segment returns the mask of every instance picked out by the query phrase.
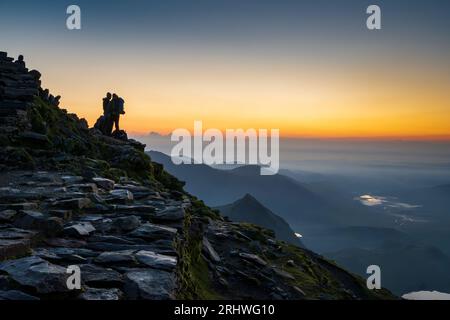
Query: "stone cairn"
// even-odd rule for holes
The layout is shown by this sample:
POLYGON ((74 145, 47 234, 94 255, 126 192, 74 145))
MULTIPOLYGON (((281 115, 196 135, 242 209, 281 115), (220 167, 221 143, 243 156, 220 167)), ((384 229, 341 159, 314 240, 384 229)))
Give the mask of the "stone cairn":
POLYGON ((59 107, 60 96, 54 96, 50 94, 48 89, 42 89, 40 80, 41 76, 40 72, 36 70, 29 71, 26 67, 22 55, 16 60, 8 56, 6 52, 0 52, 0 134, 17 134, 31 129, 31 125, 28 120, 27 113, 32 104, 35 97, 39 96, 45 101, 59 107))
POLYGON ((27 111, 31 104, 35 96, 39 95, 40 81, 40 73, 34 70, 30 71, 26 68, 24 62, 8 57, 5 52, 0 52, 0 134, 15 134, 30 128, 30 125, 27 121, 27 111))

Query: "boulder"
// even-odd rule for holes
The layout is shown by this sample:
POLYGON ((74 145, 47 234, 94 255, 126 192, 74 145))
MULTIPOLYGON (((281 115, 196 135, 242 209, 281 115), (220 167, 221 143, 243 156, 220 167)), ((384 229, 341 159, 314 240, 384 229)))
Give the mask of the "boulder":
POLYGON ((114 219, 113 220, 112 225, 115 230, 118 230, 122 232, 127 232, 131 231, 135 229, 141 225, 141 223, 140 219, 136 216, 128 216, 126 217, 122 217, 114 219))
POLYGON ((57 217, 63 220, 70 220, 72 217, 72 211, 70 210, 51 210, 47 213, 49 213, 49 215, 57 217))
POLYGON ((96 178, 92 178, 92 180, 98 187, 109 191, 114 189, 115 183, 113 180, 108 179, 99 177, 94 177, 96 178))
POLYGON ((81 222, 74 224, 64 228, 64 234, 68 236, 77 237, 86 237, 90 235, 92 233, 96 231, 95 227, 89 222, 81 222))
POLYGON ((52 204, 53 207, 61 209, 67 209, 80 210, 90 206, 92 202, 89 198, 75 198, 73 199, 69 199, 65 200, 57 201, 53 203, 52 204))
POLYGON ((0 242, 0 261, 3 260, 13 257, 22 256, 28 253, 30 249, 31 245, 30 241, 26 239, 15 239, 9 240, 1 239, 0 242))
POLYGON ((0 222, 10 222, 14 220, 12 219, 16 216, 17 212, 14 210, 3 210, 5 211, 0 211, 0 222))
POLYGON ((126 132, 123 130, 114 130, 116 131, 112 132, 111 137, 114 137, 112 138, 120 140, 124 141, 128 141, 128 137, 126 132))
POLYGON ((140 185, 124 184, 120 184, 115 186, 116 189, 124 189, 129 191, 132 192, 135 199, 142 199, 155 194, 155 192, 147 187, 145 187, 140 185))
POLYGON ((62 260, 56 253, 52 252, 44 248, 38 248, 32 250, 32 255, 35 256, 39 257, 45 260, 52 261, 58 261, 62 260))
POLYGON ((136 253, 136 259, 141 263, 149 267, 169 271, 173 271, 177 264, 177 258, 175 257, 160 254, 150 251, 145 251, 143 250, 136 253))
POLYGON ((25 287, 31 288, 36 292, 40 294, 61 293, 68 292, 69 290, 66 283, 68 276, 65 268, 50 263, 36 256, 32 256, 14 260, 12 260, 0 263, 0 271, 7 273, 14 281, 25 287))
POLYGON ((154 269, 148 269, 140 271, 133 271, 126 273, 125 280, 124 291, 128 299, 159 300, 168 300, 175 299, 175 292, 176 286, 174 274, 165 271, 154 269))
POLYGON ((46 216, 42 213, 37 211, 26 210, 21 212, 18 218, 17 218, 15 222, 15 226, 25 229, 39 229, 39 226, 42 225, 45 220, 46 216))
POLYGON ((155 240, 159 239, 172 240, 175 236, 178 230, 165 226, 152 224, 150 223, 146 223, 141 226, 130 233, 129 232, 127 236, 139 238, 146 240, 155 240))
POLYGON ((34 70, 29 71, 29 73, 35 80, 39 80, 41 77, 42 76, 40 72, 36 70, 32 69, 34 70))
POLYGON ((179 221, 184 219, 185 214, 185 210, 181 207, 172 207, 164 210, 155 212, 152 216, 154 220, 159 221, 179 221))
POLYGON ((133 194, 129 191, 124 189, 114 189, 116 190, 111 190, 108 195, 105 198, 106 201, 114 203, 122 203, 124 204, 132 202, 134 198, 133 194))
MULTIPOLYGON (((91 193, 90 195, 89 193, 89 197, 94 204, 99 207, 101 206, 107 208, 104 210, 109 210, 108 206, 106 202, 99 194, 95 193, 91 193)), ((95 208, 94 211, 96 211, 95 208)))
POLYGON ((265 266, 268 264, 264 260, 257 255, 253 254, 245 253, 239 253, 239 256, 244 259, 248 261, 250 261, 261 266, 265 266))
POLYGON ((123 250, 125 251, 104 252, 99 255, 94 261, 95 263, 103 265, 126 266, 135 266, 138 264, 134 256, 134 250, 123 250))
POLYGON ((43 232, 47 235, 53 236, 57 235, 63 231, 63 221, 61 218, 57 217, 48 217, 45 222, 43 230, 43 232))
POLYGON ((87 249, 61 248, 39 248, 33 250, 33 254, 42 258, 46 260, 54 262, 58 262, 58 263, 62 261, 72 263, 84 263, 87 261, 87 257, 95 257, 97 254, 92 251, 87 249))
POLYGON ((80 176, 75 176, 65 175, 67 176, 62 176, 61 179, 64 183, 68 185, 73 184, 80 183, 84 181, 84 178, 80 176))
POLYGON ((106 268, 101 267, 93 264, 84 264, 79 266, 82 274, 82 281, 87 285, 91 287, 111 288, 120 287, 124 284, 123 276, 118 272, 112 269, 106 268))
POLYGON ((45 215, 40 212, 34 211, 24 210, 19 214, 14 223, 15 226, 21 228, 31 230, 38 230, 48 235, 55 235, 59 233, 63 230, 63 223, 61 219, 56 217, 49 217, 45 215))
POLYGON ((84 184, 75 184, 71 185, 68 187, 70 191, 76 191, 84 193, 94 193, 94 194, 98 193, 98 188, 96 184, 94 183, 86 183, 84 184))
POLYGON ((273 270, 275 274, 283 278, 290 280, 295 280, 295 277, 291 274, 281 269, 274 267, 273 270))
POLYGON ((217 252, 214 249, 209 241, 205 236, 203 239, 203 250, 206 254, 212 261, 217 263, 221 261, 221 259, 217 252))

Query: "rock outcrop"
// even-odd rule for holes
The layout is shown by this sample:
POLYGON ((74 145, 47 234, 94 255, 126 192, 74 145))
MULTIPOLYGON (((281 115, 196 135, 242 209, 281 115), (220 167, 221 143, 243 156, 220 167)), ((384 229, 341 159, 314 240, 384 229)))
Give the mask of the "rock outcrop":
POLYGON ((41 88, 40 72, 27 70, 22 60, 16 62, 0 51, 0 300, 72 299, 89 300, 150 299, 201 299, 216 298, 239 299, 363 299, 394 298, 388 291, 371 292, 365 289, 363 281, 311 252, 276 240, 273 232, 248 224, 230 223, 197 199, 183 191, 183 184, 166 172, 143 152, 145 146, 123 134, 116 137, 106 137, 95 129, 89 129, 86 121, 59 108, 59 99, 41 88), (72 288, 67 285, 73 265, 81 271, 81 288, 72 288))

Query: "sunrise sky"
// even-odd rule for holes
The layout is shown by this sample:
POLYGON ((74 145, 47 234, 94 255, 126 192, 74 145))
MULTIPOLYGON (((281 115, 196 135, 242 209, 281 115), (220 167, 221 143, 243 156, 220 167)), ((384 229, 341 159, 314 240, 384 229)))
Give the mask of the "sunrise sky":
POLYGON ((450 1, 380 1, 344 0, 340 1, 228 0, 95 1, 83 1, 42 1, 0 2, 0 51, 7 51, 11 57, 23 53, 29 67, 39 69, 43 75, 43 85, 53 93, 62 95, 62 106, 86 118, 92 126, 102 110, 101 99, 107 91, 115 91, 125 99, 127 113, 122 122, 125 130, 135 133, 159 132, 166 134, 177 128, 193 128, 193 120, 202 120, 205 128, 279 128, 282 136, 333 137, 408 137, 450 138, 450 1), (70 31, 65 28, 66 6, 77 3, 82 9, 82 31, 70 31), (382 31, 368 31, 365 25, 367 5, 377 3, 382 9, 382 31))

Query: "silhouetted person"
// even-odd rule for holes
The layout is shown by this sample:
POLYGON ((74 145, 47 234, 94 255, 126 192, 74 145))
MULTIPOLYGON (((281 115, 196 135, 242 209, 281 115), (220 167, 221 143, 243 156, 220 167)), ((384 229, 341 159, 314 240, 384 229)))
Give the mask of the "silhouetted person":
POLYGON ((17 60, 14 62, 18 65, 23 66, 21 67, 25 68, 25 64, 23 55, 19 55, 17 60))
POLYGON ((125 114, 124 107, 124 100, 116 95, 117 94, 113 94, 111 111, 113 122, 114 120, 115 129, 116 131, 120 131, 119 123, 121 114, 125 114))
POLYGON ((103 99, 103 118, 101 128, 102 133, 106 135, 110 135, 112 131, 113 121, 112 122, 111 109, 111 103, 112 105, 111 99, 112 95, 108 92, 104 98, 103 99))
POLYGON ((111 99, 112 97, 111 93, 108 92, 104 98, 103 99, 103 116, 101 116, 99 120, 100 120, 99 128, 102 133, 106 135, 111 135, 113 124, 113 122, 111 112, 112 103, 111 99))
POLYGON ((111 101, 112 96, 110 92, 109 91, 104 99, 103 97, 103 108, 104 114, 105 116, 109 114, 110 113, 111 101))

